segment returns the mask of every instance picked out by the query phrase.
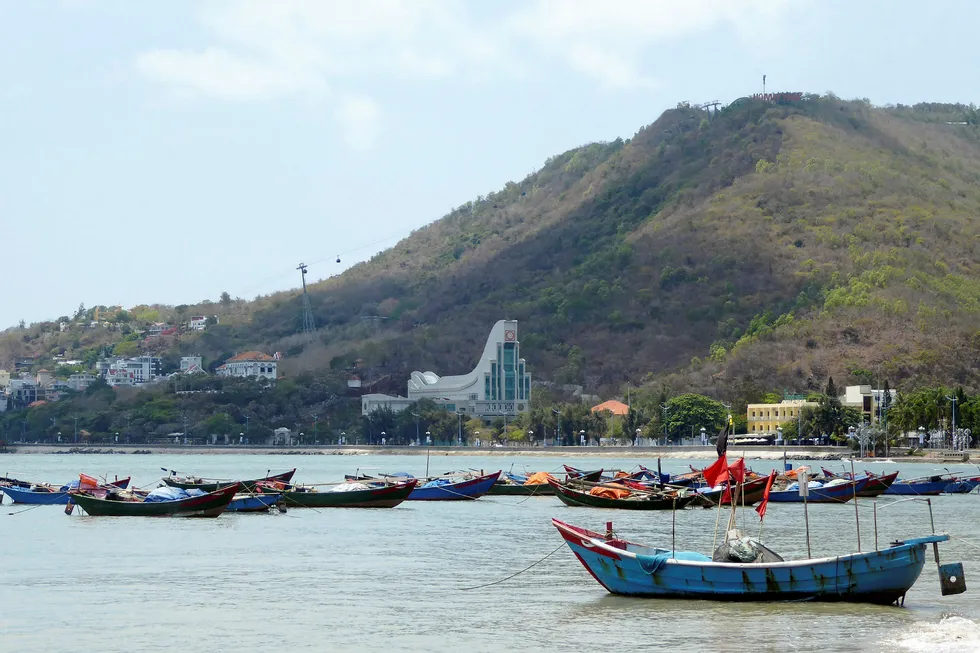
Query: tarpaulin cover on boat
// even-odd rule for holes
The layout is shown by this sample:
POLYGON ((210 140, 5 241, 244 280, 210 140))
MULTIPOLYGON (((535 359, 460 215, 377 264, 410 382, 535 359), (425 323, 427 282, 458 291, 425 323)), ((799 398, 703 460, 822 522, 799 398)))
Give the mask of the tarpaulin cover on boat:
POLYGON ((671 552, 667 551, 653 555, 647 555, 637 554, 636 559, 643 571, 649 574, 654 574, 670 559, 701 562, 710 562, 711 558, 698 552, 682 551, 671 552))
POLYGON ((175 501, 189 498, 206 494, 201 490, 196 488, 187 490, 168 486, 153 489, 145 498, 144 502, 149 503, 175 501))
POLYGON ((523 485, 538 485, 547 484, 549 478, 552 478, 548 472, 536 472, 529 475, 523 485))
POLYGON ((449 479, 439 478, 440 479, 435 479, 424 484, 420 487, 426 488, 433 487, 437 487, 449 485, 453 484, 449 479))
POLYGON ((371 489, 367 485, 360 483, 344 483, 334 487, 330 489, 330 492, 343 492, 354 491, 367 490, 371 489))
POLYGON ((589 494, 594 496, 612 499, 623 499, 629 497, 631 493, 628 489, 620 489, 608 487, 594 487, 590 490, 589 494))

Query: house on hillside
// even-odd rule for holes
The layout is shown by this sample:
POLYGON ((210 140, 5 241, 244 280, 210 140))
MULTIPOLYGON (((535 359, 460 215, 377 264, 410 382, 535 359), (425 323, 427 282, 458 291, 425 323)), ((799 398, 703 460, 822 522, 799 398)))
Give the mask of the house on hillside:
POLYGON ((609 400, 591 408, 591 413, 608 412, 613 415, 618 416, 624 416, 628 414, 629 408, 627 405, 617 400, 609 400))
POLYGON ((229 359, 216 369, 216 374, 220 376, 265 379, 273 381, 277 380, 277 361, 273 356, 257 351, 249 351, 237 355, 229 359))
POLYGON ((87 373, 78 373, 70 375, 67 384, 69 389, 78 392, 84 391, 86 389, 97 380, 97 376, 87 373))
POLYGON ((200 356, 185 356, 181 358, 180 369, 181 374, 191 374, 206 373, 203 368, 202 357, 200 356))

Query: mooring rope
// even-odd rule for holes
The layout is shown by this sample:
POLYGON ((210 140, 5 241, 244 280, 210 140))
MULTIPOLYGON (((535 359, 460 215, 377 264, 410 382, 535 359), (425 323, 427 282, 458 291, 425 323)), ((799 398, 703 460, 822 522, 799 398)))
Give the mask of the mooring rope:
POLYGON ((14 512, 7 513, 7 516, 17 515, 34 509, 39 507, 43 505, 49 505, 47 504, 37 504, 30 507, 14 512))
POLYGON ((558 547, 549 553, 547 555, 521 570, 511 575, 499 580, 473 587, 461 588, 461 591, 467 591, 485 588, 502 583, 528 571, 532 568, 550 557, 559 550, 565 547, 565 543, 563 541, 558 547))

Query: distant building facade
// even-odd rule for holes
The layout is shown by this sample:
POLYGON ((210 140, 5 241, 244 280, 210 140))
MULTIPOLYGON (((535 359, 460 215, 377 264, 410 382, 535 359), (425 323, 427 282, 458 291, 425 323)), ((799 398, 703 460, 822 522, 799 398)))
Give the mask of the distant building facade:
POLYGON ((188 325, 188 329, 197 331, 201 331, 206 330, 207 326, 207 320, 206 316, 193 316, 189 318, 188 325))
POLYGON ((817 407, 818 403, 796 398, 789 398, 774 404, 747 404, 747 433, 764 434, 776 434, 778 427, 787 422, 799 420, 801 410, 817 407))
POLYGON ((202 358, 201 356, 185 356, 181 358, 180 367, 180 372, 183 374, 187 374, 204 373, 202 358))
POLYGON ((407 397, 392 397, 387 395, 369 394, 362 396, 362 414, 367 414, 385 405, 397 412, 422 399, 429 399, 449 411, 484 418, 521 414, 528 410, 531 396, 531 376, 526 367, 526 361, 521 356, 517 320, 500 320, 493 326, 478 364, 469 374, 441 377, 430 371, 412 373, 407 384, 407 397))
POLYGON ((162 375, 162 358, 152 356, 140 356, 132 358, 115 358, 105 359, 97 363, 97 370, 100 376, 105 379, 106 383, 112 386, 121 385, 140 385, 158 380, 162 375))
POLYGON ((277 361, 273 356, 257 351, 250 351, 236 355, 217 368, 216 375, 223 376, 249 378, 263 378, 273 381, 277 380, 277 361))
MULTIPOLYGON (((844 394, 838 397, 844 406, 855 408, 861 413, 863 422, 870 423, 877 423, 881 416, 881 410, 884 400, 884 390, 874 388, 870 385, 846 386, 844 394)), ((897 390, 890 390, 892 404, 897 399, 897 390)))
POLYGON ((11 377, 9 372, 5 370, 0 369, 0 392, 5 392, 10 383, 11 377))
POLYGON ((39 399, 38 393, 39 387, 34 379, 11 379, 8 388, 8 392, 11 406, 14 410, 26 407, 39 399))
POLYGON ((87 373, 78 373, 70 375, 67 384, 69 389, 78 392, 84 391, 86 389, 97 380, 97 376, 87 373))

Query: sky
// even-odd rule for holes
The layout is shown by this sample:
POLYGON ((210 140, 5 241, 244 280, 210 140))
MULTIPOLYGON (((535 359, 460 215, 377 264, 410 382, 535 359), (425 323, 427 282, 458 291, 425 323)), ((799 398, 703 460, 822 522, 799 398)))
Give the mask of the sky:
POLYGON ((834 92, 844 98, 866 97, 876 104, 977 100, 975 26, 980 23, 980 3, 964 1, 722 0, 498 0, 487 2, 456 0, 0 0, 0 246, 4 283, 0 284, 0 328, 72 314, 78 306, 194 303, 227 293, 246 299, 299 285, 298 263, 308 263, 310 281, 336 275, 466 202, 536 171, 548 157, 589 142, 627 138, 680 102, 730 101, 760 91, 765 73, 768 91, 834 92))

